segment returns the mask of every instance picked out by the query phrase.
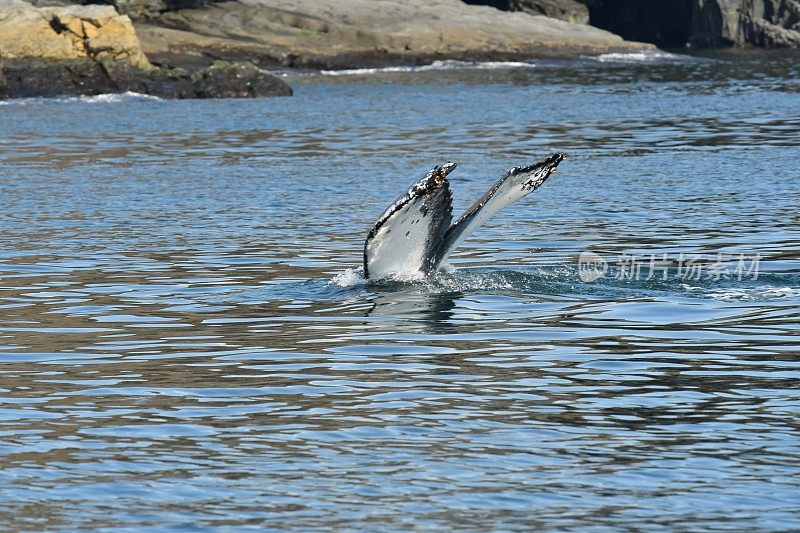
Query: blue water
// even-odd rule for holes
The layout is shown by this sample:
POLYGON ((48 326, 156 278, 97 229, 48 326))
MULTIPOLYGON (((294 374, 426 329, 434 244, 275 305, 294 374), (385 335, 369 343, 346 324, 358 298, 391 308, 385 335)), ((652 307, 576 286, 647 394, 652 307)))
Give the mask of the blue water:
POLYGON ((130 96, 0 102, 0 530, 14 531, 455 530, 792 530, 800 528, 800 170, 800 57, 795 53, 742 53, 700 58, 578 60, 509 68, 449 66, 441 70, 288 75, 297 95, 287 99, 169 101, 130 96), (435 163, 460 162, 451 179, 457 215, 508 169, 563 150, 570 156, 542 189, 501 213, 463 246, 437 278, 419 283, 367 284, 359 272, 364 236, 383 209, 435 163), (603 259, 599 278, 585 281, 587 251, 603 259))

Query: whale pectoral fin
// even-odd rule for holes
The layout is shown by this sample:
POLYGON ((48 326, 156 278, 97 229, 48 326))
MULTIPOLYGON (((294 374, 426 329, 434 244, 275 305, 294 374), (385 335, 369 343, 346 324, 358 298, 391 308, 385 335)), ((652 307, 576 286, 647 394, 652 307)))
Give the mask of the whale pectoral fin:
POLYGON ((526 196, 541 186, 549 176, 555 172, 558 165, 567 155, 562 153, 557 153, 542 161, 526 167, 515 167, 508 172, 482 197, 476 202, 451 226, 447 229, 436 253, 435 263, 432 268, 437 269, 453 250, 479 227, 504 207, 526 196))
POLYGON ((456 166, 455 162, 435 167, 423 178, 411 187, 408 192, 397 199, 381 216, 370 231, 364 244, 364 277, 370 279, 378 279, 390 277, 403 278, 414 278, 423 276, 433 269, 437 249, 452 219, 451 193, 446 177, 456 166))

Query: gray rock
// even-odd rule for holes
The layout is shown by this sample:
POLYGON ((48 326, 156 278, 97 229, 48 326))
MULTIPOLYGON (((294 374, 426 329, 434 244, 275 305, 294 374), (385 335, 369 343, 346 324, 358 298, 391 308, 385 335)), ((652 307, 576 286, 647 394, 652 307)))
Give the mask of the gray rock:
POLYGON ((458 0, 279 0, 241 0, 208 4, 201 8, 165 12, 156 19, 135 23, 137 33, 147 56, 162 64, 189 64, 204 56, 223 59, 247 59, 264 66, 280 65, 292 67, 327 68, 343 68, 379 65, 428 63, 440 59, 480 60, 524 59, 627 51, 631 52, 652 49, 649 45, 625 42, 616 35, 588 26, 520 12, 506 12, 484 6, 470 6, 458 0))
POLYGON ((193 9, 200 8, 210 3, 223 0, 110 0, 120 14, 128 15, 133 20, 151 20, 156 18, 166 12, 177 11, 183 9, 193 9))
POLYGON ((167 4, 162 0, 114 0, 113 4, 119 13, 127 15, 133 20, 144 20, 156 17, 167 10, 167 4))
POLYGON ((574 0, 509 0, 508 7, 510 11, 521 11, 536 15, 542 15, 579 24, 589 24, 589 11, 586 6, 574 0))
POLYGON ((796 0, 694 0, 693 27, 692 43, 699 46, 715 47, 728 45, 770 47, 800 47, 800 1, 796 0))
POLYGON ((113 92, 117 92, 113 83, 106 74, 100 64, 94 61, 85 59, 60 59, 56 60, 36 59, 13 59, 0 62, 0 95, 4 98, 35 97, 49 97, 65 95, 89 95, 113 92))
POLYGON ((740 9, 740 34, 744 42, 751 45, 766 47, 800 47, 800 0, 744 0, 740 9))
POLYGON ((260 70, 251 63, 243 62, 231 62, 217 61, 207 68, 197 71, 191 75, 191 93, 193 98, 237 98, 267 96, 292 96, 292 89, 285 82, 260 70))

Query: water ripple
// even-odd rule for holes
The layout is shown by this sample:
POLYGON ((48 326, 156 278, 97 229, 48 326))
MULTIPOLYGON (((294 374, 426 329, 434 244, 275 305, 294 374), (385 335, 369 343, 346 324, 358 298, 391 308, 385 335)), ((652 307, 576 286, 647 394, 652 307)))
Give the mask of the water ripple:
POLYGON ((448 530, 614 529, 618 528, 798 530, 800 280, 796 166, 800 127, 797 64, 792 54, 740 56, 641 62, 537 62, 534 68, 425 70, 295 78, 296 97, 286 100, 168 102, 127 96, 117 102, 39 101, 3 106, 0 122, 0 362, 0 521, 10 530, 138 531, 283 529, 448 530), (560 172, 530 200, 509 208, 454 255, 447 270, 426 283, 367 283, 359 272, 364 234, 386 204, 429 167, 448 159, 463 163, 452 176, 456 212, 480 195, 508 168, 563 149, 571 154, 560 172), (668 268, 666 278, 626 278, 620 256, 702 258, 760 256, 759 277, 684 279, 668 268), (586 249, 609 259, 605 277, 583 282, 578 260, 586 249))

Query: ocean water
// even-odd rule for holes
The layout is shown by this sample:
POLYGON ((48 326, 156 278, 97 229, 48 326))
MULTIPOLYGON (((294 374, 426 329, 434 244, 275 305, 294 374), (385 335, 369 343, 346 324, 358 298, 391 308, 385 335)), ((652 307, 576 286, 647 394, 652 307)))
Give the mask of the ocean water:
POLYGON ((297 531, 798 530, 800 518, 800 54, 754 52, 706 57, 617 55, 527 64, 436 64, 434 68, 286 74, 297 95, 286 99, 171 101, 128 95, 0 102, 0 528, 4 531, 297 531), (451 178, 457 215, 507 170, 562 151, 570 154, 547 184, 476 232, 435 279, 416 283, 366 283, 360 274, 363 238, 383 209, 434 164, 459 162, 451 178))

